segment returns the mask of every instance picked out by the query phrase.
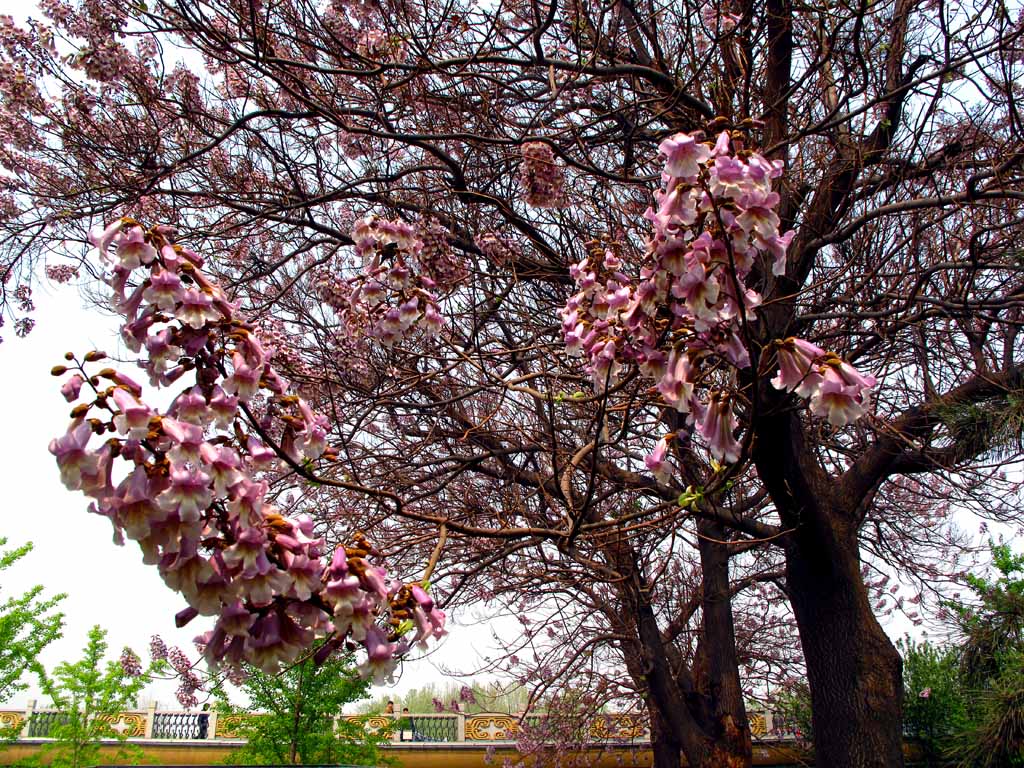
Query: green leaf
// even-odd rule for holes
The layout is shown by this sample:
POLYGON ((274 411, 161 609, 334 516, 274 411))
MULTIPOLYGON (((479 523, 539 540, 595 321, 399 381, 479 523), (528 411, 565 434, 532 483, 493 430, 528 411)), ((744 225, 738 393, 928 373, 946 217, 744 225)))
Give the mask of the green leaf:
MULTIPOLYGON (((23 595, 11 597, 0 603, 0 702, 7 700, 15 693, 28 687, 22 679, 42 650, 62 634, 64 615, 54 609, 65 596, 61 594, 50 598, 43 597, 43 586, 35 586, 23 595)), ((32 545, 26 544, 18 548, 7 551, 0 551, 0 572, 15 564, 31 551, 32 545)), ((6 546, 7 540, 0 536, 0 547, 6 546)))

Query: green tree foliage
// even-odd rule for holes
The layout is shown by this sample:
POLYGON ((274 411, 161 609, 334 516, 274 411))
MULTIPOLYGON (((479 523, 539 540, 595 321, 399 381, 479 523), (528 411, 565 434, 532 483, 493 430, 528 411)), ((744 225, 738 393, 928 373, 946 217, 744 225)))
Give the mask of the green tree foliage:
POLYGON ((960 652, 960 677, 967 691, 968 727, 954 739, 950 754, 962 768, 1000 768, 1024 765, 1024 556, 1014 554, 1007 544, 992 544, 994 578, 968 575, 968 582, 975 604, 968 606, 954 606, 964 638, 960 652))
MULTIPOLYGON (((65 596, 61 594, 50 598, 42 598, 43 586, 35 586, 23 595, 5 597, 0 583, 0 702, 6 701, 15 693, 27 687, 22 680, 24 674, 42 650, 61 635, 63 624, 63 615, 54 609, 65 596)), ((4 571, 26 555, 33 548, 30 543, 7 551, 0 550, 0 572, 4 571)), ((7 539, 0 536, 0 549, 6 545, 7 539)))
MULTIPOLYGON (((450 682, 443 686, 433 683, 412 689, 401 695, 381 695, 359 707, 360 713, 384 713, 388 701, 392 702, 399 713, 405 707, 412 713, 418 714, 434 712, 436 708, 434 702, 439 702, 448 710, 452 709, 452 702, 457 702, 460 711, 469 714, 488 712, 515 713, 524 711, 529 703, 529 692, 526 688, 504 685, 496 681, 482 684, 474 681, 468 685, 450 682)), ((542 712, 543 708, 534 707, 534 711, 542 712)))
POLYGON ((1024 640, 1024 555, 1015 555, 1007 544, 991 544, 995 578, 988 579, 973 574, 967 576, 968 584, 975 598, 976 606, 953 606, 958 613, 960 626, 965 638, 961 658, 961 668, 965 680, 975 687, 985 687, 1004 675, 1006 671, 1020 664, 1024 640))
POLYGON ((813 737, 811 699, 810 690, 805 681, 794 681, 778 691, 772 698, 771 706, 776 718, 775 728, 784 732, 794 733, 802 741, 810 741, 813 737))
POLYGON ((139 749, 126 744, 127 734, 115 728, 118 713, 135 708, 139 694, 155 675, 164 669, 164 662, 154 662, 144 671, 138 656, 129 649, 125 648, 119 660, 106 660, 107 644, 105 631, 96 625, 90 630, 84 652, 79 661, 59 663, 49 674, 38 663, 32 664, 41 688, 58 714, 46 735, 54 740, 43 745, 37 761, 58 768, 84 768, 104 762, 134 760, 142 755, 139 749), (103 741, 114 742, 114 748, 101 756, 101 746, 103 741))
POLYGON ((950 746, 951 739, 969 726, 964 692, 961 684, 959 670, 960 649, 953 646, 940 646, 927 642, 916 643, 909 637, 897 643, 903 658, 904 692, 903 714, 905 732, 919 742, 923 750, 926 767, 944 765, 943 756, 950 746))
POLYGON ((216 690, 220 711, 226 714, 245 714, 250 716, 240 724, 238 731, 248 740, 244 747, 231 755, 230 762, 244 764, 324 764, 377 765, 383 762, 378 746, 391 735, 383 731, 368 733, 361 724, 335 719, 346 704, 365 698, 370 683, 360 678, 348 656, 332 656, 318 666, 311 657, 276 675, 269 675, 256 668, 247 668, 248 676, 241 686, 250 703, 245 707, 231 705, 223 688, 216 690))
POLYGON ((1024 677, 1019 666, 1011 674, 1007 674, 994 681, 990 688, 973 693, 970 727, 954 737, 949 754, 960 768, 1017 768, 1024 765, 1024 677))

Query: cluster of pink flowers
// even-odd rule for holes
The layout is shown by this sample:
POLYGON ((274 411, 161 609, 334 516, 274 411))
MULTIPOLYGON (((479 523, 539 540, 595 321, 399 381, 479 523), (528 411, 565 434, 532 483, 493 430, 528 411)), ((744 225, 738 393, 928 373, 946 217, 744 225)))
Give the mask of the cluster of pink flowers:
MULTIPOLYGON (((30 286, 24 284, 16 286, 10 293, 16 302, 17 309, 21 312, 30 313, 36 309, 32 296, 32 291, 30 286)), ((16 335, 20 337, 25 337, 30 333, 36 323, 32 317, 20 317, 15 320, 14 327, 16 335)), ((0 273, 2 273, 2 281, 7 282, 14 271, 9 269, 4 272, 4 264, 0 261, 0 273)), ((2 314, 0 314, 0 327, 3 327, 4 321, 2 314)), ((0 336, 0 344, 4 340, 0 336)))
POLYGON ((724 5, 709 6, 704 7, 701 14, 702 20, 704 24, 714 37, 732 32, 743 19, 737 14, 729 12, 724 5))
MULTIPOLYGON (((637 278, 628 274, 614 243, 591 242, 587 257, 570 269, 578 289, 562 310, 562 326, 568 352, 585 356, 597 392, 617 384, 623 363, 635 363, 644 375, 656 381, 656 389, 667 406, 687 415, 688 422, 697 426, 715 460, 731 463, 738 460, 742 449, 735 437, 736 421, 728 371, 750 367, 750 359, 744 340, 744 324, 753 320, 763 297, 745 283, 757 265, 777 276, 785 273, 786 251, 794 232, 779 233, 778 197, 771 182, 782 174, 782 164, 744 149, 740 140, 723 131, 712 144, 699 133, 674 135, 658 147, 666 160, 656 206, 644 213, 653 230, 647 242, 647 256, 637 278)), ((863 415, 874 381, 838 358, 800 340, 789 339, 778 346, 781 372, 774 385, 812 398, 812 410, 840 427, 863 415)), ((647 468, 662 479, 671 475, 668 439, 663 439, 646 459, 647 468)))
POLYGON ((90 239, 109 267, 115 305, 125 318, 121 335, 157 388, 187 381, 164 412, 144 402, 142 386, 113 367, 90 373, 86 367, 105 359, 103 353, 91 352, 72 371, 58 365, 54 375, 69 373, 61 390, 69 402, 79 400, 66 433, 50 443, 65 485, 94 499, 90 510, 110 518, 118 538, 138 541, 146 562, 157 566, 166 583, 184 596, 189 606, 176 617, 182 626, 198 615, 216 616, 215 627, 200 638, 210 665, 250 663, 270 672, 296 659, 320 637, 363 643, 377 677, 388 674, 410 643, 395 616, 422 614, 413 642, 444 634, 444 616, 421 589, 390 580, 383 569, 366 563, 371 550, 363 543, 328 554, 309 517, 287 518, 270 502, 268 476, 287 459, 297 468, 331 456, 327 446, 327 419, 294 394, 274 368, 264 344, 215 281, 203 272, 201 256, 173 243, 169 228, 145 229, 132 219, 122 219, 90 239), (245 418, 259 402, 264 416, 258 422, 245 418), (117 459, 124 468, 119 482, 114 480, 117 459), (91 441, 109 433, 110 437, 94 448, 91 441))
POLYGON ((129 677, 140 677, 143 671, 141 661, 137 654, 129 648, 125 646, 119 658, 119 663, 124 674, 129 677))
POLYGON ((356 253, 363 261, 363 267, 355 277, 347 280, 332 268, 323 270, 316 275, 318 293, 338 314, 351 334, 357 336, 367 334, 389 348, 418 328, 430 336, 437 335, 445 323, 439 311, 435 291, 439 283, 428 267, 438 265, 450 269, 449 261, 441 258, 431 249, 424 258, 423 244, 416 226, 402 221, 390 221, 371 216, 357 221, 352 234, 356 253))
POLYGON ((130 72, 135 62, 129 50, 123 45, 112 40, 98 42, 92 46, 83 47, 73 60, 73 64, 83 69, 90 78, 102 82, 113 82, 130 72))
POLYGON ((862 374, 833 353, 829 353, 808 341, 793 337, 775 342, 779 371, 771 383, 778 389, 793 392, 804 398, 809 398, 811 411, 816 415, 825 418, 832 424, 840 427, 857 420, 864 415, 870 402, 870 393, 876 382, 873 376, 862 374))
POLYGON ((9 62, 0 62, 0 98, 7 109, 20 109, 38 111, 41 100, 41 96, 33 79, 9 62))
POLYGON ((446 228, 434 219, 429 219, 419 225, 419 237, 421 241, 421 247, 418 259, 422 268, 438 285, 453 286, 463 281, 468 275, 466 264, 457 257, 450 243, 450 234, 446 228))
POLYGON ((168 656, 168 650, 162 638, 157 635, 152 635, 150 642, 150 655, 153 660, 166 660, 168 656))
POLYGON ((16 320, 14 324, 15 332, 18 337, 24 338, 31 332, 35 325, 36 321, 32 318, 23 317, 16 320))
POLYGON ((378 29, 366 29, 359 34, 357 44, 357 50, 360 55, 373 61, 390 62, 402 62, 406 56, 406 45, 402 39, 394 35, 378 29))
POLYGON ((485 232, 475 237, 474 243, 488 261, 496 266, 503 267, 515 261, 519 255, 521 249, 512 239, 494 232, 485 232))
POLYGON ((45 273, 48 279, 58 283, 66 283, 73 279, 78 277, 78 270, 70 265, 47 265, 45 268, 45 273))
POLYGON ((196 692, 202 688, 202 682, 194 669, 194 665, 180 648, 173 647, 166 654, 166 659, 176 674, 179 681, 179 685, 176 691, 176 698, 182 706, 187 709, 196 706, 197 702, 196 692))
POLYGON ((553 151, 548 144, 541 142, 527 142, 521 146, 522 160, 520 167, 520 181, 524 189, 526 204, 539 208, 553 208, 564 207, 567 203, 564 187, 564 171, 556 162, 553 151))
POLYGON ((19 285, 13 292, 14 297, 17 301, 19 310, 25 312, 31 312, 35 310, 35 306, 33 301, 31 288, 27 285, 19 285))
POLYGON ((300 387, 299 381, 315 381, 320 377, 318 371, 303 358, 301 346, 294 335, 289 333, 285 325, 280 319, 273 317, 263 317, 256 328, 262 344, 272 354, 275 367, 289 374, 295 387, 300 387))

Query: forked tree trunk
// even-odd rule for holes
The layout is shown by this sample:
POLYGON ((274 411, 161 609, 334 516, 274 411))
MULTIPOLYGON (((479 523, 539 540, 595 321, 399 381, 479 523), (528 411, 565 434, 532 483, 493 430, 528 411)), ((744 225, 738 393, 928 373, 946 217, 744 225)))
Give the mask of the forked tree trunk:
POLYGON ((723 531, 715 525, 701 523, 702 539, 701 549, 703 593, 702 598, 703 640, 708 659, 702 686, 695 686, 694 670, 685 667, 662 636, 646 589, 642 588, 635 568, 634 555, 623 548, 614 551, 614 561, 622 572, 632 573, 633 578, 619 583, 618 590, 622 601, 633 611, 632 621, 638 636, 638 654, 626 660, 629 671, 638 684, 647 686, 647 701, 651 722, 651 742, 656 768, 679 768, 681 756, 685 756, 689 768, 749 768, 752 760, 751 741, 737 665, 731 608, 727 547, 714 541, 723 537, 723 531))
POLYGON ((801 640, 812 699, 815 765, 848 768, 899 768, 903 766, 902 739, 902 660, 876 619, 861 575, 857 538, 854 532, 837 535, 833 527, 825 530, 809 525, 798 530, 787 550, 787 582, 801 640))

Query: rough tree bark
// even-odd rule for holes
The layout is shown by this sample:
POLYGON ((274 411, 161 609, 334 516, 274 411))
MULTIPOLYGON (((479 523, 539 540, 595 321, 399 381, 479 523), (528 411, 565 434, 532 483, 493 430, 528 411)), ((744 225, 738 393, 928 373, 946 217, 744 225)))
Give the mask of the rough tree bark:
POLYGON ((696 653, 700 660, 690 667, 659 627, 650 598, 649 588, 636 564, 635 554, 620 547, 611 553, 619 570, 626 576, 617 587, 622 603, 630 606, 633 622, 630 628, 637 636, 636 653, 627 655, 627 669, 636 684, 647 689, 646 701, 650 717, 652 747, 656 768, 678 768, 681 754, 691 768, 749 768, 752 760, 751 736, 740 682, 732 614, 727 545, 723 543, 724 529, 717 523, 702 521, 698 524, 702 573, 700 647, 715 649, 715 653, 696 653))
POLYGON ((702 644, 715 652, 707 654, 707 692, 710 720, 705 725, 706 730, 712 734, 714 743, 711 765, 733 768, 750 765, 752 754, 751 734, 743 697, 731 604, 732 594, 729 576, 729 554, 725 529, 720 523, 702 519, 698 524, 698 540, 702 569, 702 644))
POLYGON ((901 658, 874 616, 860 569, 857 501, 840 497, 840 485, 824 471, 805 446, 802 427, 797 416, 772 393, 761 391, 773 411, 761 420, 753 454, 760 475, 775 502, 787 533, 785 546, 787 587, 801 639, 812 698, 815 755, 816 765, 855 768, 900 768, 903 764, 901 658))
POLYGON ((787 582, 800 633, 811 693, 816 765, 858 768, 891 768, 902 765, 902 665, 900 656, 875 618, 861 574, 856 531, 836 530, 810 522, 799 526, 787 551, 787 582))

